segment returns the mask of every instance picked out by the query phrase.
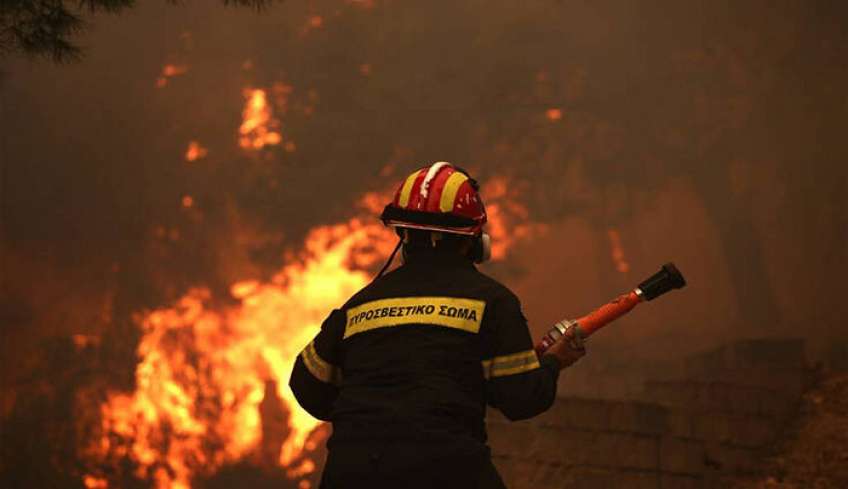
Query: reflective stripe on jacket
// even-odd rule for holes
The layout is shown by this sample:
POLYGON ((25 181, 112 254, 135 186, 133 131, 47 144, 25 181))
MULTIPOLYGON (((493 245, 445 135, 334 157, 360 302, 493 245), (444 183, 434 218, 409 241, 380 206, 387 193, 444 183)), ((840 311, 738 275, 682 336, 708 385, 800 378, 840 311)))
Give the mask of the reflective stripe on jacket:
POLYGON ((484 420, 487 403, 514 420, 529 418, 547 410, 555 398, 559 368, 553 356, 537 359, 528 327, 517 297, 503 285, 478 271, 474 265, 463 257, 425 250, 409 256, 405 264, 364 288, 326 318, 319 333, 298 356, 289 384, 301 405, 315 417, 334 422, 333 440, 444 438, 470 438, 484 443, 486 439, 484 420))

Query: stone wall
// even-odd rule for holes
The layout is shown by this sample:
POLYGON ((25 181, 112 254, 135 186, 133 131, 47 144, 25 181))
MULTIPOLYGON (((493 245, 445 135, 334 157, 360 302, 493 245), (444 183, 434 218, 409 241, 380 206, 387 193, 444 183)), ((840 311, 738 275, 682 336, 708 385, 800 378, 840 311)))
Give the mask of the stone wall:
POLYGON ((669 489, 717 489, 723 487, 723 476, 751 471, 796 412, 801 395, 810 382, 810 370, 805 360, 803 340, 750 340, 738 342, 687 358, 679 379, 646 382, 639 399, 623 401, 560 397, 549 411, 531 420, 511 423, 495 411, 489 413, 489 432, 494 461, 510 489, 596 488, 669 489))

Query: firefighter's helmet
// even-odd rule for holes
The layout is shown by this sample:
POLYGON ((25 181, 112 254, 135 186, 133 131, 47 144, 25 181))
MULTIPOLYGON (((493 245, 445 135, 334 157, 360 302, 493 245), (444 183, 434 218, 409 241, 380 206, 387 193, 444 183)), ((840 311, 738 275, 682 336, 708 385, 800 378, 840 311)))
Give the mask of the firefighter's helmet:
POLYGON ((446 162, 437 162, 410 174, 397 191, 392 202, 386 206, 381 216, 384 223, 391 226, 435 231, 472 236, 480 236, 487 219, 485 208, 478 192, 479 186, 466 172, 446 162))
POLYGON ((470 253, 474 262, 481 263, 489 259, 491 254, 491 243, 490 236, 482 230, 487 220, 485 208, 479 193, 479 184, 463 170, 446 162, 437 162, 414 172, 406 178, 392 200, 384 209, 381 218, 386 225, 402 228, 407 228, 462 235, 473 237, 473 247, 470 253))

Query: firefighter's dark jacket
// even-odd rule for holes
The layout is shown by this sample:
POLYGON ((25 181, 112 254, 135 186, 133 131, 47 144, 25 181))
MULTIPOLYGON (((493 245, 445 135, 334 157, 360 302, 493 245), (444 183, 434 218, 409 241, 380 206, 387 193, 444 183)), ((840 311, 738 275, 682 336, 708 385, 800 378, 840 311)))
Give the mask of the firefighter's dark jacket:
POLYGON ((486 435, 484 422, 486 403, 498 409, 512 421, 532 417, 548 409, 554 400, 559 369, 554 356, 537 358, 518 298, 503 285, 479 272, 471 262, 461 256, 430 250, 420 250, 409 256, 403 266, 381 277, 352 297, 341 309, 334 310, 324 322, 320 331, 297 358, 289 384, 301 406, 316 418, 333 422, 333 439, 397 437, 411 439, 434 434, 469 437, 485 443, 486 435))

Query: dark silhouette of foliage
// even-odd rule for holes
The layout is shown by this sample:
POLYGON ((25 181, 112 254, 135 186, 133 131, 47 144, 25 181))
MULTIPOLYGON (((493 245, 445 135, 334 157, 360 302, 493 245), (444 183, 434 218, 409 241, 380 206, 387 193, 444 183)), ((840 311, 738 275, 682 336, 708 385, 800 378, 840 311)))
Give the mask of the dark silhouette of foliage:
MULTIPOLYGON (((81 49, 72 39, 86 28, 85 14, 91 15, 101 13, 117 14, 136 5, 134 0, 82 0, 76 1, 54 0, 0 0, 0 54, 22 53, 30 56, 45 57, 60 63, 80 60, 83 53, 81 49)), ((239 7, 250 7, 260 11, 275 0, 223 0, 224 4, 239 7)), ((167 0, 173 4, 177 0, 167 0)))

